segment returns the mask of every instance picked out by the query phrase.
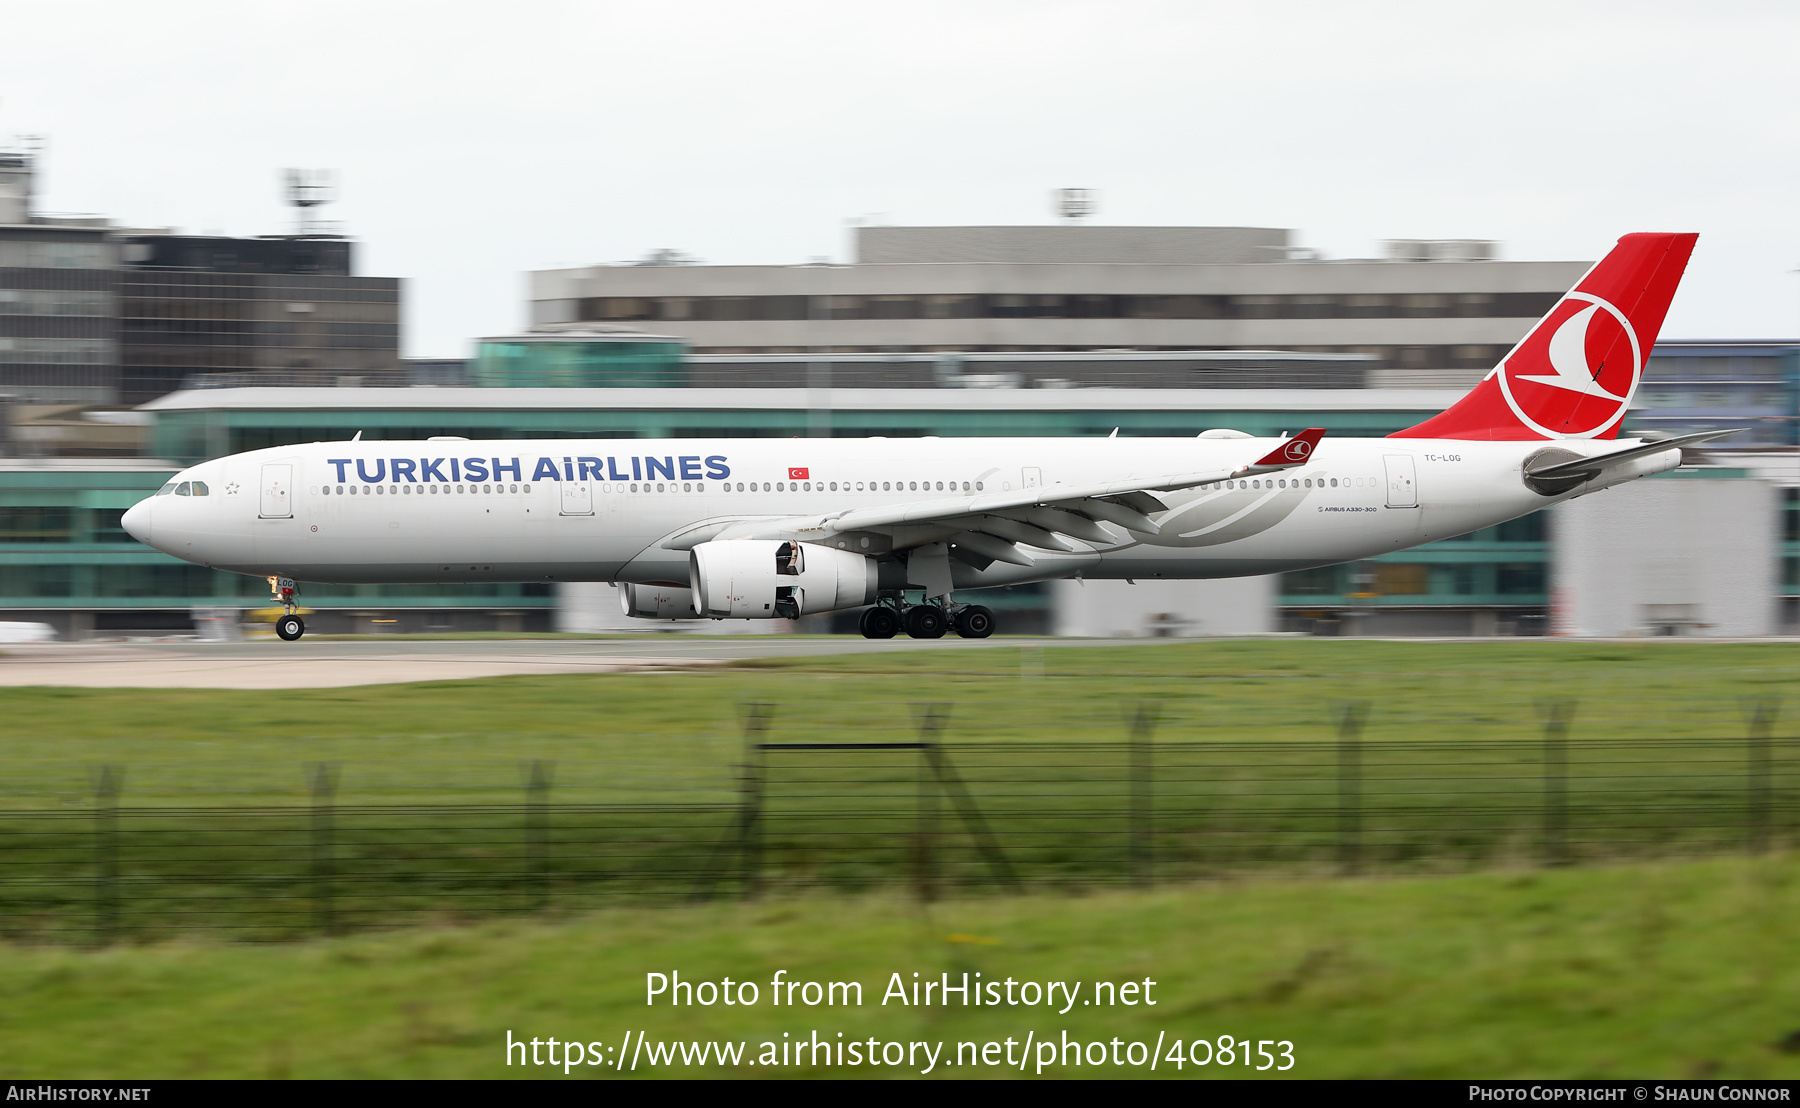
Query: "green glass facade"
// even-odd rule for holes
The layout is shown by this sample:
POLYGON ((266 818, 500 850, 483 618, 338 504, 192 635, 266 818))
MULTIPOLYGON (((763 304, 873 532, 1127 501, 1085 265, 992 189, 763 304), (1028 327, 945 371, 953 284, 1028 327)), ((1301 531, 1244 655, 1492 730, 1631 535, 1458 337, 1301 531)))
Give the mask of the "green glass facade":
MULTIPOLYGON (((680 347, 672 342, 494 342, 483 344, 485 381, 535 387, 601 385, 604 391, 528 393, 501 389, 294 389, 251 396, 228 390, 188 393, 152 404, 147 453, 164 461, 42 460, 0 464, 0 606, 19 619, 30 613, 88 613, 74 628, 181 627, 194 606, 261 607, 268 601, 266 581, 191 566, 136 544, 118 526, 122 511, 157 488, 175 467, 230 453, 302 442, 363 439, 421 440, 434 435, 503 438, 1062 436, 1190 436, 1220 426, 1266 436, 1317 424, 1339 437, 1377 437, 1413 425, 1436 408, 1360 406, 1385 395, 1371 392, 1080 390, 841 390, 832 409, 808 407, 808 390, 641 388, 648 374, 659 385, 680 383, 680 347), (602 347, 611 364, 563 360, 602 347)), ((1358 563, 1282 575, 1278 603, 1291 616, 1385 610, 1494 610, 1511 620, 1535 618, 1547 609, 1551 539, 1543 514, 1358 563)), ((302 602, 312 609, 369 619, 399 615, 410 629, 455 625, 459 613, 529 630, 548 628, 557 599, 545 584, 303 586, 302 602)), ((1800 602, 1800 490, 1783 490, 1781 595, 1800 602)), ((1043 610, 1049 590, 1021 588, 997 599, 996 607, 1043 610)), ((1631 429, 1655 424, 1651 413, 1634 413, 1631 429)), ((1395 393, 1417 406, 1429 397, 1395 393)))
POLYGON ((1493 527, 1365 561, 1284 574, 1280 578, 1279 601, 1283 608, 1332 611, 1429 606, 1479 607, 1536 610, 1548 606, 1549 547, 1546 512, 1540 512, 1493 527))
MULTIPOLYGON (((152 493, 176 472, 166 467, 145 468, 122 461, 119 468, 0 468, 0 607, 11 618, 47 619, 66 631, 186 629, 189 611, 196 607, 256 608, 269 604, 269 587, 264 579, 196 566, 140 545, 120 527, 123 510, 152 493)), ((507 610, 520 627, 546 623, 556 600, 549 585, 504 583, 455 586, 305 584, 302 599, 307 608, 338 612, 507 610)))
POLYGON ((599 337, 556 338, 532 337, 481 340, 469 370, 472 385, 488 388, 670 388, 687 385, 683 345, 677 340, 643 336, 628 340, 599 337))

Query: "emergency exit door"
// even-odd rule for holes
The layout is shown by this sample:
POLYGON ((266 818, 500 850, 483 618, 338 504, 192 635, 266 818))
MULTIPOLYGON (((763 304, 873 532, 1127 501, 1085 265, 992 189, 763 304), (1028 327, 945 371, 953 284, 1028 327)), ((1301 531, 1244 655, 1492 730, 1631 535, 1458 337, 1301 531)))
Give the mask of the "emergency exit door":
POLYGON ((1394 508, 1410 508, 1418 506, 1415 459, 1410 455, 1385 455, 1384 459, 1387 479, 1387 506, 1394 508))
POLYGON ((291 487, 294 468, 292 464, 266 464, 261 467, 260 518, 291 518, 291 487))

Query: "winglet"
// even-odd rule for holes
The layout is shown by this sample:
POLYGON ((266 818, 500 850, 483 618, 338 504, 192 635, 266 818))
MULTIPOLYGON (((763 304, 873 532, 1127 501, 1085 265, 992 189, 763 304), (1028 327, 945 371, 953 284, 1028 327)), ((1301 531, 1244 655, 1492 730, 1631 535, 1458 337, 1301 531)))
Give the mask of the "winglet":
POLYGON ((1240 470, 1241 473, 1261 472, 1303 465, 1310 461, 1315 448, 1326 432, 1325 428, 1311 427, 1284 441, 1260 460, 1240 470))

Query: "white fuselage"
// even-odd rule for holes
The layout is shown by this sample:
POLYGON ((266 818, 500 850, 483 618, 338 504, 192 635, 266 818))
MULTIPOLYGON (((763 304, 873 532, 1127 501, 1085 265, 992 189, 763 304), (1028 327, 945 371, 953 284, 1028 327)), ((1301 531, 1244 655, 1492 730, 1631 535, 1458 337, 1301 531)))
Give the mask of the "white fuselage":
MULTIPOLYGON (((1282 441, 1247 438, 341 441, 271 448, 208 461, 183 470, 174 481, 204 481, 208 496, 157 495, 131 510, 126 525, 142 542, 191 562, 243 573, 328 582, 610 581, 687 586, 689 554, 679 535, 709 521, 812 516, 945 498, 949 490, 1009 491, 1246 466, 1282 441)), ((1651 454, 1553 497, 1534 492, 1521 479, 1524 460, 1549 447, 1586 457, 1618 449, 1623 443, 1591 440, 1484 441, 1325 438, 1305 466, 1158 495, 1170 507, 1156 536, 1102 524, 1117 542, 1076 541, 1074 552, 1030 548, 1031 564, 954 565, 956 588, 976 588, 1058 578, 1208 578, 1263 574, 1365 558, 1472 531, 1609 484, 1675 467, 1680 451, 1651 454)), ((926 524, 890 534, 892 552, 942 540, 951 533, 926 524)))

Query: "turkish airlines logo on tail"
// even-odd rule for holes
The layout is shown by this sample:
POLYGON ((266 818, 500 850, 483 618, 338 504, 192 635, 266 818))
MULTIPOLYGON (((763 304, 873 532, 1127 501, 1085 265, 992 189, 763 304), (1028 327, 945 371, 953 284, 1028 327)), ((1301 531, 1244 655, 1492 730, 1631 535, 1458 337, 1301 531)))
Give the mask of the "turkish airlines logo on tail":
POLYGON ((1286 444, 1281 452, 1288 461, 1301 462, 1307 459, 1312 451, 1312 444, 1302 439, 1296 439, 1286 444))
POLYGON ((1642 373, 1643 353, 1637 336, 1625 314, 1609 302, 1585 292, 1571 292, 1500 366, 1500 388, 1512 412, 1531 429, 1548 437, 1595 437, 1617 424, 1623 417, 1642 373))

